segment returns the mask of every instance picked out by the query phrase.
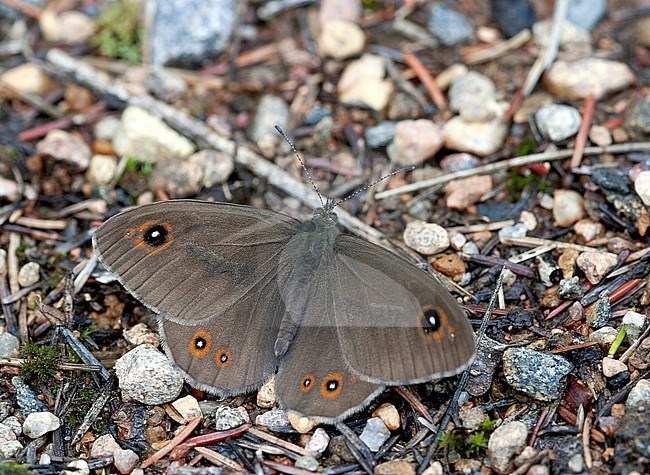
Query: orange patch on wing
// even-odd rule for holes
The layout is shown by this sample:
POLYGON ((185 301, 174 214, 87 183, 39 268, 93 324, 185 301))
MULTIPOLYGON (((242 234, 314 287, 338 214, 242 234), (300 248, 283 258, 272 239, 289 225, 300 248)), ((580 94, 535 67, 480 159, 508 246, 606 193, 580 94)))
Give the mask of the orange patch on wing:
POLYGON ((338 373, 329 373, 323 380, 321 384, 320 394, 327 399, 333 399, 337 397, 340 393, 342 389, 343 383, 342 376, 338 373))
POLYGON ((231 354, 227 349, 223 348, 222 348, 218 350, 217 349, 216 358, 215 358, 217 366, 223 368, 227 366, 231 363, 231 354))
POLYGON ((156 254, 167 248, 174 240, 172 233, 172 228, 170 224, 154 220, 149 220, 136 228, 127 229, 124 235, 124 238, 129 239, 135 238, 134 246, 141 249, 145 250, 146 253, 150 255, 156 254), (165 242, 157 246, 153 246, 146 242, 145 235, 153 226, 161 226, 167 233, 165 242))
POLYGON ((314 385, 315 378, 311 374, 307 374, 301 379, 300 384, 300 390, 301 392, 306 393, 310 391, 314 385))
POLYGON ((206 356, 209 350, 211 343, 211 335, 206 332, 201 330, 195 333, 190 340, 189 345, 189 351, 193 356, 198 358, 202 358, 206 356))

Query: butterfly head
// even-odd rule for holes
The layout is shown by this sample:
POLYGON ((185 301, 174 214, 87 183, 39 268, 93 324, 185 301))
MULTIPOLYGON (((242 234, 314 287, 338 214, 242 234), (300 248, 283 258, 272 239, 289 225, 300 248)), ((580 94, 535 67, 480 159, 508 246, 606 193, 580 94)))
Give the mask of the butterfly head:
POLYGON ((338 221, 338 217, 333 211, 335 204, 332 200, 328 198, 325 204, 322 208, 318 209, 314 212, 313 220, 319 227, 323 227, 327 228, 331 227, 335 227, 338 221))

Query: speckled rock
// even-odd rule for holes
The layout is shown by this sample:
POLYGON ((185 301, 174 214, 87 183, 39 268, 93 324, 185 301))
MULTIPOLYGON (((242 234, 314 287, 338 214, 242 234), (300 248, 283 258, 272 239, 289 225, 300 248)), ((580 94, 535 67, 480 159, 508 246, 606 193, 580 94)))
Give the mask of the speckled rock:
POLYGON ((276 408, 261 414, 257 416, 255 420, 255 424, 267 427, 272 427, 276 426, 281 427, 289 427, 290 423, 286 411, 276 408))
POLYGON ((488 443, 488 455, 490 459, 491 466, 498 474, 505 474, 511 471, 511 460, 523 450, 526 445, 528 434, 528 428, 523 422, 516 421, 500 425, 490 436, 488 443))
POLYGON ((123 337, 130 345, 137 346, 143 344, 149 344, 159 348, 160 344, 160 339, 157 333, 153 332, 145 323, 139 323, 130 328, 123 330, 123 337))
POLYGON ((154 162, 169 159, 178 160, 188 156, 196 150, 194 144, 167 125, 158 117, 152 115, 140 107, 134 106, 129 106, 122 113, 120 126, 112 138, 114 148, 117 154, 134 157, 141 161, 148 162, 154 162))
POLYGON ((574 99, 583 99, 592 94, 598 100, 608 94, 625 88, 635 81, 634 73, 626 64, 609 60, 597 58, 584 58, 573 62, 555 61, 545 75, 544 80, 546 86, 557 98, 574 99))
POLYGON ((592 284, 597 284, 616 264, 618 260, 616 254, 605 252, 588 251, 580 254, 576 261, 577 266, 584 272, 587 279, 592 284))
POLYGON ((241 425, 246 422, 246 421, 238 411, 228 406, 222 405, 217 408, 214 413, 215 421, 215 430, 220 431, 232 429, 241 425))
POLYGON ((512 387, 536 399, 543 401, 554 401, 560 396, 562 387, 561 380, 573 369, 573 365, 562 356, 546 354, 525 348, 509 348, 504 353, 503 357, 504 373, 507 381, 512 387))
POLYGON ((0 334, 0 357, 15 357, 19 356, 19 352, 20 344, 19 340, 9 332, 4 333, 0 334))
POLYGON ((275 375, 272 375, 260 388, 257 393, 257 405, 262 408, 270 408, 274 407, 277 403, 277 398, 275 390, 275 375))
POLYGON ((0 459, 4 459, 13 458, 19 451, 23 449, 23 445, 17 440, 11 440, 9 441, 0 442, 0 459))
POLYGON ((627 311, 622 320, 622 324, 626 331, 628 342, 633 343, 639 338, 646 327, 648 322, 648 319, 646 315, 631 310, 627 311))
POLYGON ((626 409, 634 411, 650 411, 650 379, 640 379, 630 392, 626 401, 626 409))
POLYGON ((431 157, 440 150, 443 144, 442 133, 440 127, 430 120, 424 119, 417 120, 405 120, 397 123, 392 143, 387 148, 388 155, 392 162, 397 166, 418 165, 427 159, 431 157))
POLYGON ((445 250, 449 247, 449 237, 447 231, 440 226, 434 223, 428 223, 420 221, 412 221, 407 224, 403 237, 405 244, 420 253, 427 255, 432 255, 445 250))
POLYGON ((117 360, 115 364, 115 370, 123 396, 140 402, 144 404, 153 405, 163 404, 175 400, 181 392, 183 384, 183 377, 167 358, 153 346, 148 344, 143 344, 130 351, 117 360))
POLYGON ((349 58, 357 55, 362 52, 366 40, 364 31, 355 23, 343 20, 335 20, 327 22, 323 27, 319 39, 319 48, 321 56, 328 56, 339 60, 349 58))

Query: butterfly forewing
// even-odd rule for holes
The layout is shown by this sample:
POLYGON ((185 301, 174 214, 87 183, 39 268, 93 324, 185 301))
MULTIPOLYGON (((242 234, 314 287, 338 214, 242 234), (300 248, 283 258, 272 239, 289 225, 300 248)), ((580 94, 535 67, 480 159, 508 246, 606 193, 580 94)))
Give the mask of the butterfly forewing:
POLYGON ((181 323, 194 323, 226 312, 253 291, 259 283, 275 274, 280 253, 301 222, 279 213, 242 206, 186 200, 177 200, 152 204, 123 212, 110 219, 97 231, 93 241, 102 263, 117 275, 121 283, 136 297, 163 317, 181 323))

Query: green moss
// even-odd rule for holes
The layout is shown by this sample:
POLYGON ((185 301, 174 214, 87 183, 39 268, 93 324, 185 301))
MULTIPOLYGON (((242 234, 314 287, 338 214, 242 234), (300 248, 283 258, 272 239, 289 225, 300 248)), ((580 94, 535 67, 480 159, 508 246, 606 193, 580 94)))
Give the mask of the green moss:
POLYGON ((124 1, 108 2, 96 22, 97 26, 97 32, 93 39, 93 43, 103 55, 130 63, 141 63, 141 50, 144 30, 140 22, 140 7, 136 2, 124 1))
POLYGON ((483 457, 487 452, 489 436, 496 427, 496 422, 486 417, 482 422, 477 430, 472 432, 464 432, 460 430, 448 431, 444 433, 441 439, 441 445, 447 448, 449 452, 453 452, 457 453, 462 457, 470 458, 483 457))
POLYGON ((54 377, 56 373, 56 367, 59 363, 61 358, 59 351, 56 347, 51 347, 34 343, 29 343, 22 348, 24 362, 20 370, 20 376, 30 384, 50 386, 54 381, 54 377))
POLYGON ((9 462, 0 462, 0 475, 34 475, 35 473, 34 471, 30 470, 27 466, 20 464, 9 462))

